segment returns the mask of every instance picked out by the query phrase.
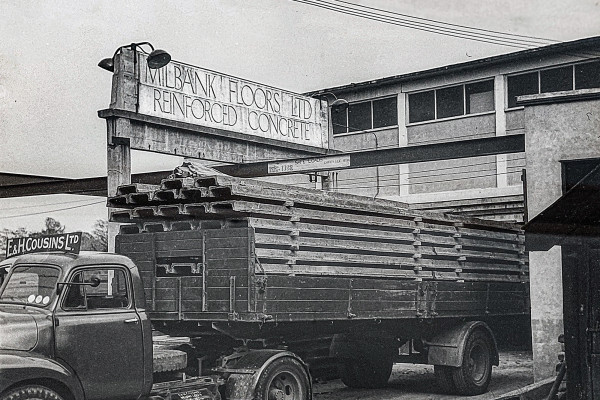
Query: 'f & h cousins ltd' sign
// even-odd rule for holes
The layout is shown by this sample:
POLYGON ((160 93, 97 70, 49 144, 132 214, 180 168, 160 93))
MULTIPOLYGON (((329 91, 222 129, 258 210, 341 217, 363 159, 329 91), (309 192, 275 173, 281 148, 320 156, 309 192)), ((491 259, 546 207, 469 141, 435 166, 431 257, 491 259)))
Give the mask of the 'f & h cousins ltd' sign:
POLYGON ((327 113, 320 100, 252 82, 193 66, 173 61, 162 68, 153 70, 147 67, 147 56, 139 52, 139 113, 193 124, 288 142, 324 148, 328 147, 328 134, 327 113))

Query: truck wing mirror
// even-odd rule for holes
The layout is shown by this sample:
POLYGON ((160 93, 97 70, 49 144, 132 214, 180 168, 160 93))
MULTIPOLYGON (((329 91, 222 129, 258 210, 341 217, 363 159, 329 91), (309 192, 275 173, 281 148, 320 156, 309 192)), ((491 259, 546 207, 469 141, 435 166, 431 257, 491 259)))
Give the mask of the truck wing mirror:
POLYGON ((84 286, 97 287, 100 285, 101 281, 99 277, 97 276, 92 276, 89 282, 58 282, 57 285, 57 293, 61 293, 63 286, 84 286))
POLYGON ((87 282, 85 283, 92 287, 97 287, 100 285, 101 281, 99 277, 95 275, 90 278, 90 282, 87 282))

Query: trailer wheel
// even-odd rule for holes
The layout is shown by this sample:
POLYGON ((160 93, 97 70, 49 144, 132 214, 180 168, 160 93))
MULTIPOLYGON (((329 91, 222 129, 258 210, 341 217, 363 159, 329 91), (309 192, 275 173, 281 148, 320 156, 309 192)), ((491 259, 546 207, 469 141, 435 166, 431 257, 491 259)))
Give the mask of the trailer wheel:
POLYGON ((447 394, 456 394, 456 387, 453 380, 452 372, 453 368, 451 367, 439 365, 434 365, 434 371, 437 383, 442 393, 447 394))
POLYGON ((54 391, 50 389, 43 386, 37 385, 25 385, 12 390, 4 394, 0 398, 0 400, 63 400, 63 397, 54 391))
POLYGON ((353 388, 377 388, 384 387, 387 383, 391 374, 393 363, 392 359, 385 358, 377 360, 366 358, 360 359, 347 359, 342 362, 340 370, 342 382, 347 386, 353 388))
POLYGON ((464 395, 478 395, 486 392, 491 379, 493 345, 488 335, 480 330, 476 330, 471 333, 466 342, 464 350, 462 364, 460 367, 452 368, 452 377, 458 393, 464 395))
POLYGON ((290 357, 281 357, 268 365, 262 372, 259 378, 256 386, 254 399, 259 400, 309 400, 310 386, 309 378, 303 366, 296 360, 290 357))

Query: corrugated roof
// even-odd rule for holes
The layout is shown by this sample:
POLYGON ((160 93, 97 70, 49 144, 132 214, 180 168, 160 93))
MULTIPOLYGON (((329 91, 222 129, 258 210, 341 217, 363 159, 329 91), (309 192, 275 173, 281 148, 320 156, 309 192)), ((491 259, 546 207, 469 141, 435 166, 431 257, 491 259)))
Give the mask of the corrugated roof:
POLYGON ((394 84, 461 71, 471 70, 484 67, 527 59, 538 56, 544 56, 554 54, 563 53, 567 54, 571 53, 591 58, 600 57, 600 52, 590 53, 579 53, 580 51, 589 49, 595 47, 600 47, 600 36, 596 36, 588 38, 554 44, 490 57, 419 71, 355 83, 307 92, 304 94, 310 96, 330 92, 338 93, 368 87, 374 87, 394 84))

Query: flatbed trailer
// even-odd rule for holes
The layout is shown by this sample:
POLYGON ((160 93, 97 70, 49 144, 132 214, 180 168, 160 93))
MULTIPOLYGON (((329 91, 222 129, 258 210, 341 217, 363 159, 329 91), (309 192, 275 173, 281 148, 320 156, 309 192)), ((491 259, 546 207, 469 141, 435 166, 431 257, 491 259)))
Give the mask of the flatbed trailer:
POLYGON ((486 390, 491 374, 491 365, 498 362, 494 328, 529 316, 528 268, 522 231, 513 225, 411 210, 403 203, 300 188, 226 176, 168 178, 158 187, 127 185, 120 187, 116 196, 109 199, 113 221, 124 223, 116 241, 116 251, 131 258, 138 265, 149 305, 149 314, 156 328, 169 334, 190 336, 200 355, 212 354, 214 358, 241 343, 266 348, 285 346, 312 365, 310 345, 329 336, 329 358, 339 364, 343 381, 350 386, 373 387, 386 383, 394 361, 429 363, 435 365, 440 384, 446 391, 475 394, 486 390), (407 342, 408 354, 400 355, 399 348, 407 342), (468 372, 465 362, 476 363, 468 372))

